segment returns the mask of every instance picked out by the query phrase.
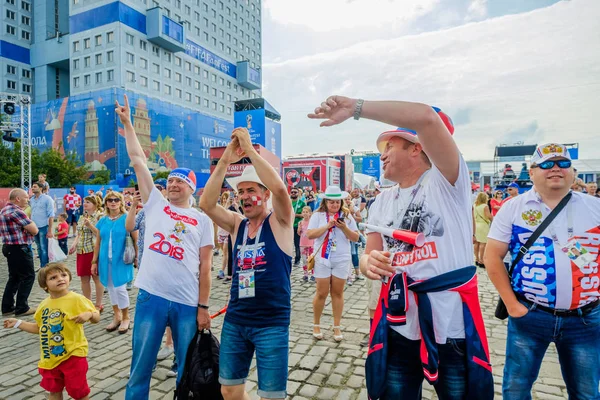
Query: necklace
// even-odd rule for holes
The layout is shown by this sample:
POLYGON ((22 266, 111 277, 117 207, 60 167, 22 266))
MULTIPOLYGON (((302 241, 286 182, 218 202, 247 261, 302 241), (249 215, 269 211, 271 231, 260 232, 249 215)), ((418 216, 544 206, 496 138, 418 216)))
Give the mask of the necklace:
POLYGON ((121 215, 120 213, 119 215, 118 215, 114 217, 113 217, 109 215, 108 216, 111 221, 114 221, 118 219, 121 215))

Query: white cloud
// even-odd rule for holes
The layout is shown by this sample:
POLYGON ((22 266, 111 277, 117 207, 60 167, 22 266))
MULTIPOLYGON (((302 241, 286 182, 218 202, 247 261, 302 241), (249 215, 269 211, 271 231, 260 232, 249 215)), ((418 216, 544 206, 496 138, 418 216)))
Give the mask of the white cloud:
POLYGON ((479 20, 484 19, 487 15, 487 0, 472 0, 469 6, 467 11, 468 15, 467 16, 467 20, 479 20))
POLYGON ((528 13, 503 17, 470 24, 456 28, 395 39, 366 42, 341 50, 262 66, 266 88, 263 95, 282 113, 284 155, 331 151, 374 150, 377 134, 387 127, 382 124, 369 121, 349 122, 333 128, 318 128, 318 122, 307 119, 306 115, 332 93, 369 99, 391 99, 419 101, 439 106, 451 115, 456 111, 468 116, 456 129, 455 138, 466 157, 471 159, 492 158, 494 145, 513 139, 522 131, 522 140, 529 144, 533 140, 572 142, 580 142, 582 157, 596 157, 597 134, 595 117, 600 104, 597 93, 600 88, 600 54, 597 50, 600 34, 597 22, 600 11, 600 2, 593 0, 573 0, 528 13), (536 132, 527 133, 533 125, 536 132))
POLYGON ((432 10, 439 0, 315 0, 294 1, 290 0, 265 0, 263 8, 275 22, 286 25, 298 25, 305 26, 314 31, 325 32, 355 27, 379 27, 387 25, 394 26, 403 22, 411 20, 423 15, 432 10))

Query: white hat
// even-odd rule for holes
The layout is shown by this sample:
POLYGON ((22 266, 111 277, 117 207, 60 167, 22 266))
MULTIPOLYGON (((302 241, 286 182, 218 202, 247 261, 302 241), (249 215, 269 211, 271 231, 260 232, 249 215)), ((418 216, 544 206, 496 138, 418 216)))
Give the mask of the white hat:
POLYGON ((237 188, 239 183, 244 182, 253 182, 265 186, 257 174, 254 166, 250 165, 245 168, 240 176, 226 179, 228 184, 237 192, 238 190, 237 188))
POLYGON ((319 194, 319 198, 323 199, 336 200, 342 200, 348 197, 349 193, 345 191, 341 191, 341 189, 337 186, 328 186, 326 189, 325 193, 319 194))
POLYGON ((544 144, 537 147, 536 150, 532 156, 531 161, 532 164, 539 164, 544 162, 552 158, 559 157, 569 160, 571 160, 571 156, 567 149, 564 145, 556 143, 547 143, 549 144, 544 144))

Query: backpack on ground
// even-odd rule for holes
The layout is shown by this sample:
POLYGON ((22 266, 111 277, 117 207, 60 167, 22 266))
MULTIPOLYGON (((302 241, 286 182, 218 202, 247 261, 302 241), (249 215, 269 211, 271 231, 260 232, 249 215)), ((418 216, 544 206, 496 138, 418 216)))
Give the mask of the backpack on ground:
POLYGON ((223 400, 221 393, 221 386, 218 381, 219 373, 219 352, 220 344, 216 337, 208 330, 203 332, 198 331, 190 343, 186 356, 186 360, 182 377, 175 391, 174 400, 193 400, 197 399, 210 400, 223 400))

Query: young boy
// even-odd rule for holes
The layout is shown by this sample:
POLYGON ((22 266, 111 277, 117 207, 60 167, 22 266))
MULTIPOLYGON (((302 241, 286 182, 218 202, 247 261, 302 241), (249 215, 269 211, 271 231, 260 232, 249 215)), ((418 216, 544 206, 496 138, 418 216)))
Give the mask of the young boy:
POLYGON ((88 368, 87 358, 88 344, 82 324, 88 321, 95 323, 99 322, 100 316, 93 303, 82 295, 69 291, 69 284, 71 280, 71 273, 64 263, 49 263, 46 267, 41 269, 38 274, 38 283, 50 296, 40 303, 34 316, 36 323, 26 322, 12 318, 4 320, 4 328, 17 328, 30 333, 39 334, 41 359, 38 364, 39 372, 42 377, 40 386, 50 392, 49 400, 58 400, 63 398, 62 393, 65 388, 69 396, 75 399, 87 400, 90 392, 86 376, 88 368))
POLYGON ((64 254, 67 255, 69 254, 68 249, 68 236, 69 226, 67 222, 68 215, 65 213, 63 213, 58 216, 58 225, 56 233, 59 245, 64 254))

